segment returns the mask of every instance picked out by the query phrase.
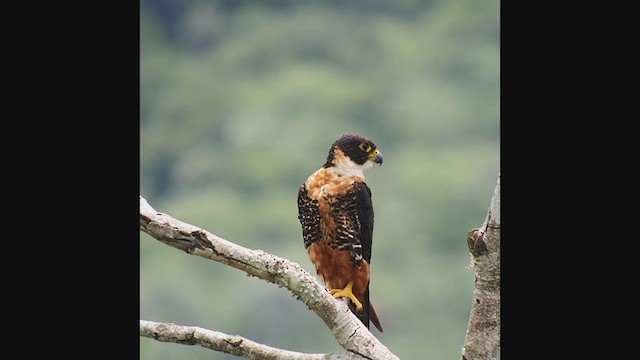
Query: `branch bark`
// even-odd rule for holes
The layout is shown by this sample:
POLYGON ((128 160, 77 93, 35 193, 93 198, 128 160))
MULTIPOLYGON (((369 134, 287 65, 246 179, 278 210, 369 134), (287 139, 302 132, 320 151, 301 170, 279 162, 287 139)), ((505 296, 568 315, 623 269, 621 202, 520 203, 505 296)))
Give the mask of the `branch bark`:
POLYGON ((477 360, 498 359, 500 350, 500 174, 497 181, 492 200, 485 220, 481 228, 472 229, 468 234, 467 242, 471 256, 471 267, 475 267, 475 285, 468 327, 462 353, 462 360, 477 360))
POLYGON ((231 335, 194 326, 183 326, 167 323, 161 323, 143 320, 140 320, 140 335, 163 342, 169 342, 188 345, 198 345, 210 349, 223 352, 253 360, 265 359, 284 360, 350 360, 363 359, 362 357, 349 354, 342 355, 334 354, 312 354, 295 352, 271 347, 261 344, 237 335, 231 335))
MULTIPOLYGON (((388 350, 360 321, 348 308, 344 303, 333 298, 315 276, 308 272, 298 264, 287 259, 259 250, 252 250, 235 244, 198 227, 181 221, 153 209, 144 198, 140 195, 140 229, 163 243, 191 254, 226 264, 269 282, 288 289, 323 320, 338 342, 348 353, 367 359, 391 360, 399 358, 388 350)), ((164 332, 158 332, 153 339, 179 339, 164 332)), ((239 355, 252 359, 273 359, 270 357, 250 357, 249 352, 239 355)), ((193 331, 194 327, 186 327, 187 331, 193 331)), ((143 331, 141 319, 141 336, 145 336, 143 331)), ((174 327, 164 329, 176 329, 174 324, 174 327)), ((341 357, 345 359, 353 357, 341 357)))

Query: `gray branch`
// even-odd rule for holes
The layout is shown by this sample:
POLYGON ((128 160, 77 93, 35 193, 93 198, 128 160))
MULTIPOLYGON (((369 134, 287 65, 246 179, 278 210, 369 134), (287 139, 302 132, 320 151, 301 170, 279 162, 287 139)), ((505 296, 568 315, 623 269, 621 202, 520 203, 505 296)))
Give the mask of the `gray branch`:
MULTIPOLYGON (((314 276, 296 263, 261 250, 252 250, 230 242, 203 229, 176 219, 153 209, 144 198, 140 195, 140 230, 169 246, 182 250, 187 253, 223 263, 246 272, 248 274, 288 289, 323 320, 341 346, 347 350, 347 354, 353 354, 366 359, 400 359, 388 350, 360 321, 343 302, 336 300, 314 276)), ((173 339, 169 335, 159 333, 150 337, 156 339, 173 339)), ((240 355, 252 359, 273 359, 273 357, 252 357, 248 352, 240 355)), ((141 319, 141 336, 145 336, 143 331, 141 319)), ((354 358, 343 355, 342 359, 354 358)))
POLYGON ((462 353, 462 360, 491 360, 499 358, 500 348, 500 174, 497 181, 492 200, 485 220, 482 227, 470 231, 467 240, 471 256, 471 267, 475 267, 475 285, 468 327, 462 353))
POLYGON ((210 349, 223 352, 253 360, 267 359, 290 360, 360 360, 364 358, 349 353, 344 355, 334 354, 312 354, 295 352, 271 347, 261 344, 240 336, 227 334, 194 326, 183 326, 167 323, 161 323, 143 320, 140 320, 140 335, 145 337, 152 338, 161 342, 169 342, 188 345, 198 345, 210 349))

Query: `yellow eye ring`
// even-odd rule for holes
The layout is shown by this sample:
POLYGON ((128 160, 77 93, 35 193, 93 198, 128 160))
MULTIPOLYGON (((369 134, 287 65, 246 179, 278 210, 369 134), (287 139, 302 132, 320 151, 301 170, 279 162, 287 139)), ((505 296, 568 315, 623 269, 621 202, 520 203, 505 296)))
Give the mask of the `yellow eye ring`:
POLYGON ((371 146, 366 144, 367 143, 361 143, 359 146, 359 147, 361 150, 366 152, 369 153, 372 151, 372 147, 371 146))

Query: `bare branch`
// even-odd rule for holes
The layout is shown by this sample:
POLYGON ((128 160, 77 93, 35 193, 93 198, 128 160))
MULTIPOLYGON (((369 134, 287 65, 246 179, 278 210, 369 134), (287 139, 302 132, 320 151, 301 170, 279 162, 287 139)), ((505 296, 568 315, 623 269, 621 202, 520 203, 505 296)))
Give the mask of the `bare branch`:
POLYGON ((330 354, 311 354, 295 352, 271 347, 261 344, 237 335, 231 335, 194 326, 183 326, 167 323, 161 323, 143 320, 140 320, 140 335, 163 342, 169 342, 188 345, 197 345, 207 348, 254 360, 270 359, 287 360, 362 360, 362 357, 349 354, 344 355, 330 354))
POLYGON ((471 267, 475 267, 475 286, 472 305, 468 327, 462 353, 462 360, 477 360, 498 359, 500 350, 500 175, 498 175, 497 182, 488 212, 482 228, 473 229, 469 232, 467 240, 471 256, 471 267))
POLYGON ((220 262, 244 271, 249 274, 288 289, 302 301, 324 321, 340 345, 349 352, 371 359, 398 359, 398 357, 389 351, 360 321, 343 302, 336 300, 314 276, 296 263, 284 258, 259 250, 252 250, 230 242, 196 226, 180 221, 166 214, 160 213, 153 209, 144 198, 140 195, 140 229, 163 243, 182 250, 190 254, 220 262))

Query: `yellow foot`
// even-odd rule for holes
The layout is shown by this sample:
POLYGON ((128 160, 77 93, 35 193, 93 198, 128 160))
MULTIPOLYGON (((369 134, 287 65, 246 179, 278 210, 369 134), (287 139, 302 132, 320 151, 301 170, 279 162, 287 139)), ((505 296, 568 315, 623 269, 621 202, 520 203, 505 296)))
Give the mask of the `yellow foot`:
POLYGON ((353 281, 350 281, 344 289, 329 289, 330 293, 336 298, 344 297, 348 297, 356 306, 358 311, 362 309, 362 304, 361 304, 353 293, 352 290, 353 285, 353 281))

